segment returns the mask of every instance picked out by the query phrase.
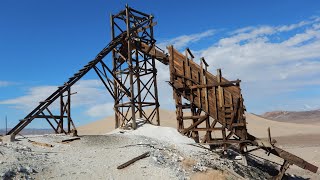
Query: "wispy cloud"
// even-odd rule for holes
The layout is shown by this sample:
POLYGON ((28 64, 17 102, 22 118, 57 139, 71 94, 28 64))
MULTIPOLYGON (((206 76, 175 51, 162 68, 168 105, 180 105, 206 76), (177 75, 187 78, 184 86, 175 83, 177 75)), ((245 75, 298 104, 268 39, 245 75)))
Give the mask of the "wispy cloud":
POLYGON ((29 111, 27 110, 31 110, 31 108, 37 106, 40 101, 44 100, 52 93, 53 93, 56 88, 55 86, 41 86, 37 87, 33 87, 28 90, 26 95, 21 96, 16 98, 0 101, 0 105, 1 104, 13 105, 14 108, 29 111))
POLYGON ((104 117, 109 116, 114 114, 114 112, 113 108, 114 104, 113 102, 109 102, 109 103, 98 104, 91 107, 86 111, 86 114, 91 117, 104 117))
MULTIPOLYGON (((238 78, 242 79, 245 84, 243 93, 247 95, 246 97, 251 101, 251 97, 257 97, 267 102, 269 98, 280 98, 280 94, 304 90, 311 85, 319 87, 318 77, 320 77, 320 51, 317 50, 320 48, 320 32, 318 24, 320 18, 314 18, 293 24, 278 26, 271 26, 265 25, 256 27, 252 26, 239 29, 227 34, 230 35, 221 39, 210 47, 201 50, 201 56, 205 57, 208 62, 213 65, 210 70, 214 72, 215 68, 222 68, 224 71, 224 75, 230 79, 234 79, 238 78), (268 95, 273 95, 270 97, 265 97, 268 95)), ((283 101, 287 101, 294 103, 294 99, 285 99, 284 97, 283 101)), ((274 107, 277 105, 267 104, 265 106, 274 107)), ((299 105, 296 104, 295 108, 299 110, 299 105)), ((301 105, 301 109, 305 108, 301 105)))
MULTIPOLYGON (((72 92, 76 92, 78 93, 72 96, 72 107, 86 106, 90 106, 99 103, 104 103, 108 98, 108 94, 102 84, 99 80, 81 80, 71 88, 72 92)), ((56 90, 58 86, 37 86, 29 89, 25 95, 11 99, 0 101, 0 105, 1 104, 11 105, 12 107, 26 111, 26 112, 31 110, 37 106, 39 102, 44 100, 56 90)), ((51 105, 51 108, 57 109, 58 105, 56 101, 55 103, 51 105)))
POLYGON ((5 87, 15 84, 15 83, 7 81, 1 81, 0 79, 0 87, 5 87))
POLYGON ((166 40, 158 44, 158 46, 162 49, 166 49, 166 46, 171 45, 172 45, 177 49, 179 49, 187 47, 189 44, 197 42, 207 37, 208 37, 212 36, 215 32, 215 30, 207 30, 207 31, 199 33, 187 35, 182 35, 178 37, 172 39, 166 40))
MULTIPOLYGON (((242 86, 245 102, 248 106, 248 111, 258 112, 283 109, 286 110, 302 110, 316 107, 320 107, 319 98, 309 97, 306 93, 302 96, 284 96, 284 94, 288 94, 305 91, 309 87, 316 87, 320 88, 320 50, 320 29, 319 18, 315 17, 293 24, 286 24, 278 26, 262 25, 245 27, 234 30, 226 31, 221 39, 216 42, 212 42, 212 45, 199 51, 198 54, 206 58, 211 72, 216 72, 215 68, 222 68, 224 76, 231 80, 240 79, 243 81, 242 86)), ((72 97, 73 107, 85 107, 84 113, 91 117, 102 117, 113 114, 113 102, 100 80, 82 80, 72 87, 72 92, 79 92, 72 97)), ((56 86, 37 86, 29 89, 26 95, 12 99, 1 101, 0 104, 8 104, 20 109, 29 110, 35 106, 39 102, 56 90, 56 86)), ((174 108, 174 103, 172 97, 172 89, 165 81, 169 80, 169 67, 157 62, 158 75, 159 99, 161 108, 174 108)), ((173 44, 178 50, 184 48, 192 43, 199 42, 205 38, 212 36, 215 32, 214 30, 209 30, 204 32, 190 35, 184 35, 174 38, 159 43, 164 49, 166 45, 173 44)), ((4 81, 0 81, 0 87, 8 85, 4 81)))
MULTIPOLYGON (((224 36, 216 42, 212 42, 212 45, 196 52, 197 55, 204 57, 209 64, 210 71, 214 73, 216 68, 222 68, 224 76, 231 80, 239 78, 243 81, 242 88, 250 111, 259 112, 278 109, 299 110, 304 110, 308 107, 320 107, 320 103, 313 100, 307 95, 288 97, 289 94, 306 91, 311 87, 316 87, 320 88, 320 80, 316 77, 320 77, 320 51, 317 50, 320 48, 320 17, 314 17, 292 24, 286 24, 274 26, 268 25, 262 25, 245 27, 230 31, 224 32, 224 36), (262 101, 265 104, 261 105, 262 101)), ((160 63, 157 63, 159 84, 163 87, 159 93, 161 104, 166 103, 165 107, 171 107, 170 100, 167 95, 172 94, 171 88, 161 81, 169 80, 169 73, 168 68, 160 63)), ((162 44, 174 44, 176 48, 181 50, 189 44, 180 42, 188 42, 188 39, 193 39, 194 35, 190 37, 184 35, 161 43, 162 44), (181 41, 178 39, 185 39, 181 41)), ((206 37, 207 31, 196 35, 204 34, 199 37, 206 37)), ((199 43, 203 38, 197 39, 199 43)), ((212 35, 214 31, 208 34, 212 35)))

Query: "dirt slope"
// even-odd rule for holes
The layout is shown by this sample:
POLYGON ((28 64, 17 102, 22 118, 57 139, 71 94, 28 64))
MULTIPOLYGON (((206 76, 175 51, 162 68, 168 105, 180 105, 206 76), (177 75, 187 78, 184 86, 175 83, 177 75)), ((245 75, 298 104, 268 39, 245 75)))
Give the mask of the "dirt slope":
POLYGON ((320 108, 319 110, 305 111, 277 111, 267 112, 261 115, 261 116, 265 118, 282 122, 303 123, 304 124, 306 123, 311 124, 309 123, 315 124, 319 124, 320 126, 320 108))
MULTIPOLYGON (((320 134, 320 126, 315 125, 301 124, 283 122, 279 122, 266 119, 253 114, 247 113, 246 115, 248 124, 247 126, 250 133, 258 137, 267 137, 267 128, 270 127, 271 129, 271 133, 273 137, 280 136, 300 135, 313 134, 320 134)), ((108 117, 101 120, 96 121, 83 126, 78 127, 79 134, 85 134, 89 135, 100 134, 104 134, 113 130, 114 128, 114 117, 108 117)), ((176 128, 176 119, 175 111, 161 109, 160 112, 161 126, 173 127, 176 128)))
MULTIPOLYGON (((79 134, 92 135, 104 134, 111 131, 115 129, 115 123, 113 115, 112 117, 108 117, 82 126, 78 127, 79 134)), ((176 116, 175 111, 171 111, 162 109, 160 109, 160 120, 161 126, 172 127, 176 127, 176 119, 175 121, 176 116)), ((147 109, 146 113, 150 113, 147 109)))
POLYGON ((273 137, 282 136, 300 135, 313 134, 320 134, 319 130, 320 126, 311 124, 300 124, 285 122, 276 122, 278 121, 269 120, 253 114, 248 113, 246 114, 247 120, 247 127, 249 132, 257 137, 267 137, 267 128, 270 127, 271 129, 271 134, 273 137))

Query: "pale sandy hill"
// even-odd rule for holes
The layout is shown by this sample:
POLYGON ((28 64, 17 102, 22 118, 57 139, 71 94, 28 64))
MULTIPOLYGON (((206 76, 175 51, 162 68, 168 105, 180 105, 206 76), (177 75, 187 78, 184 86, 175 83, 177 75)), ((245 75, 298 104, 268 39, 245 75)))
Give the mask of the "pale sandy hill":
MULTIPOLYGON (((115 123, 113 115, 112 117, 108 117, 101 120, 96 121, 79 127, 77 128, 80 135, 93 135, 104 134, 111 131, 115 129, 115 123)), ((160 120, 161 126, 172 127, 176 128, 176 116, 175 111, 160 109, 160 120)), ((150 112, 150 110, 146 110, 146 113, 149 114, 150 112)))
MULTIPOLYGON (((270 127, 271 129, 271 134, 273 137, 282 136, 298 135, 315 134, 320 134, 320 126, 316 125, 300 124, 283 122, 279 122, 270 120, 248 113, 246 114, 248 125, 247 123, 248 130, 251 134, 257 137, 267 137, 267 128, 270 127)), ((79 134, 86 134, 90 135, 97 134, 104 134, 113 130, 114 130, 114 117, 107 117, 107 118, 93 122, 78 128, 79 134)), ((160 112, 161 126, 173 127, 175 128, 177 127, 175 111, 161 109, 160 112)))
POLYGON ((300 124, 285 122, 279 122, 271 120, 269 120, 253 114, 247 113, 246 115, 247 119, 247 123, 248 131, 252 134, 257 137, 266 137, 267 135, 267 128, 270 127, 271 129, 271 134, 273 137, 280 136, 300 135, 313 134, 320 134, 320 127, 319 125, 309 124, 300 124))
POLYGON ((263 117, 267 119, 276 120, 276 121, 285 122, 297 123, 306 124, 304 123, 313 124, 320 124, 320 109, 316 110, 306 111, 277 111, 267 112, 261 115, 263 117))

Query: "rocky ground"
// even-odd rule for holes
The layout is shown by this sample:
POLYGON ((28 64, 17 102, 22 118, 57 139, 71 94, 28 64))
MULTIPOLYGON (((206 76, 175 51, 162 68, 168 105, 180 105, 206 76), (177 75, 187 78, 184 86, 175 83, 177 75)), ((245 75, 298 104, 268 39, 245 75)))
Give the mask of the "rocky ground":
MULTIPOLYGON (((105 135, 86 135, 80 136, 80 140, 76 140, 66 143, 61 141, 74 138, 70 136, 49 134, 45 135, 39 135, 17 136, 15 142, 0 142, 0 176, 4 179, 129 179, 195 179, 269 179, 278 172, 276 167, 268 161, 257 157, 255 155, 273 160, 272 158, 263 156, 263 153, 251 154, 246 158, 248 166, 244 166, 244 162, 241 156, 231 149, 224 155, 221 149, 211 150, 206 147, 194 143, 193 140, 179 134, 174 128, 168 127, 160 127, 146 124, 135 130, 127 130, 117 129, 105 135), (122 169, 117 169, 118 166, 148 151, 148 157, 137 161, 129 166, 122 169)), ((312 174, 300 169, 292 168, 288 172, 293 174, 287 176, 291 179, 316 179, 320 177, 320 174, 312 174)))
POLYGON ((17 141, 9 143, 2 142, 0 146, 0 176, 4 179, 129 179, 228 179, 268 179, 274 170, 269 164, 260 160, 248 159, 248 166, 244 166, 239 158, 238 154, 231 150, 223 158, 219 151, 211 151, 199 145, 197 145, 190 139, 179 134, 174 128, 154 127, 146 125, 150 127, 141 127, 135 131, 131 131, 117 130, 105 135, 95 135, 81 136, 80 140, 76 140, 68 143, 62 143, 61 141, 72 137, 64 135, 29 135, 25 137, 17 136, 17 141), (136 162, 129 166, 122 169, 117 169, 118 166, 133 158, 146 152, 149 152, 149 156, 136 162), (31 142, 47 143, 54 147, 43 146, 31 142), (163 136, 159 137, 162 132, 163 136))

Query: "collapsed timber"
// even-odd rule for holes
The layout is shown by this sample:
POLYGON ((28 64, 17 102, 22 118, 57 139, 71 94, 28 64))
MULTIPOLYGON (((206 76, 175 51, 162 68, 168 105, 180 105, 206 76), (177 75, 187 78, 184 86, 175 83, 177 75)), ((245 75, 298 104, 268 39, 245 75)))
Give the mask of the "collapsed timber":
POLYGON ((157 79, 157 72, 155 59, 170 67, 170 79, 169 83, 172 87, 176 106, 177 128, 179 132, 193 138, 195 142, 207 144, 211 146, 222 145, 225 150, 232 144, 236 144, 240 153, 244 155, 252 151, 260 149, 264 150, 269 154, 273 154, 283 159, 283 164, 276 178, 281 179, 289 165, 293 164, 313 172, 317 172, 317 167, 292 154, 277 147, 269 132, 269 141, 264 141, 257 138, 247 132, 244 106, 240 86, 240 80, 230 81, 222 77, 221 69, 217 69, 217 75, 215 76, 208 72, 208 63, 202 57, 199 65, 193 61, 194 57, 190 50, 186 49, 185 55, 181 54, 171 46, 168 47, 169 55, 156 46, 153 29, 156 24, 153 16, 136 10, 128 6, 116 15, 110 15, 112 41, 91 61, 71 77, 50 96, 42 102, 13 128, 7 134, 11 136, 15 136, 35 119, 41 118, 46 120, 56 133, 76 134, 77 131, 71 117, 71 87, 88 72, 93 69, 96 73, 114 100, 115 128, 131 125, 134 130, 137 126, 136 122, 137 118, 143 119, 145 123, 160 125, 157 79), (52 103, 60 98, 60 113, 56 116, 49 108, 52 103), (104 59, 110 52, 112 56, 112 67, 108 66, 104 59), (216 131, 221 132, 221 137, 213 137, 212 133, 216 131), (145 113, 146 108, 153 109, 150 114, 145 113), (64 129, 64 120, 67 120, 67 130, 64 129), (247 150, 247 146, 254 146, 255 149, 247 150), (192 116, 185 116, 187 110, 192 116))

